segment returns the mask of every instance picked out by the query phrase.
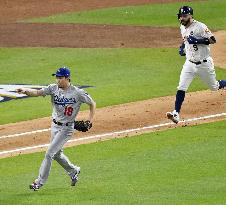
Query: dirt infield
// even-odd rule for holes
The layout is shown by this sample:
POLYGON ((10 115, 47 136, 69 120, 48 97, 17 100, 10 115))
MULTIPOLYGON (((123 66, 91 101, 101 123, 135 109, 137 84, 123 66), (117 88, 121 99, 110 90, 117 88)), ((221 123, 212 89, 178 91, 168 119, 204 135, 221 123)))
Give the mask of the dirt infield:
POLYGON ((212 46, 212 53, 215 64, 216 65, 222 68, 226 69, 226 54, 225 56, 226 52, 226 31, 218 31, 214 33, 217 40, 217 43, 212 46))
MULTIPOLYGON (((85 48, 108 48, 131 47, 137 48, 158 47, 178 47, 181 41, 180 33, 178 28, 162 28, 143 26, 121 26, 99 25, 60 24, 46 24, 16 23, 21 20, 34 17, 47 16, 52 14, 75 11, 89 10, 101 8, 152 3, 158 3, 179 2, 183 0, 120 0, 113 1, 109 0, 99 1, 90 0, 78 1, 70 0, 66 1, 58 0, 48 0, 44 1, 26 0, 21 1, 17 0, 13 1, 8 1, 0 0, 0 47, 62 47, 85 48)), ((226 68, 226 64, 224 54, 225 53, 226 37, 225 32, 219 31, 215 33, 219 44, 213 45, 213 54, 216 65, 221 67, 226 68)))
POLYGON ((96 25, 50 24, 8 24, 4 25, 0 25, 0 47, 61 47, 84 48, 105 48, 132 47, 138 48, 141 47, 174 47, 178 45, 180 41, 180 38, 178 30, 173 28, 157 28, 137 26, 114 26, 96 25), (160 34, 162 35, 155 35, 160 34))
MULTIPOLYGON (((85 0, 81 2, 72 0, 64 1, 56 0, 34 1, 36 0, 10 1, 6 1, 0 0, 0 47, 61 47, 86 48, 107 47, 111 48, 120 47, 177 47, 180 42, 179 29, 138 26, 118 26, 96 25, 60 24, 45 24, 17 23, 16 21, 26 18, 45 16, 52 14, 71 11, 76 11, 108 7, 163 2, 161 3, 171 2, 174 0, 117 0, 113 1, 109 0, 102 1, 92 0, 85 0)), ((136 102, 100 109, 97 110, 96 120, 94 124, 94 128, 88 133, 78 133, 73 138, 127 129, 168 122, 165 116, 165 112, 172 110, 174 102, 174 96, 136 102)), ((182 112, 182 118, 188 118, 224 112, 226 111, 225 99, 226 95, 225 91, 214 92, 206 91, 188 94, 185 101, 182 112)), ((43 132, 19 137, 0 139, 0 151, 48 143, 49 139, 49 132, 43 132)), ((26 122, 4 125, 0 125, 0 137, 7 135, 41 129, 45 129, 50 127, 50 118, 44 118, 26 122)), ((212 47, 216 65, 226 68, 225 53, 225 47, 221 46, 226 44, 225 31, 220 31, 216 33, 218 43, 212 47)), ((87 113, 82 111, 79 118, 84 118, 87 113)))
MULTIPOLYGON (((172 110, 174 102, 174 96, 169 97, 163 97, 144 101, 136 102, 98 109, 96 114, 94 126, 89 133, 77 133, 72 138, 77 138, 110 132, 153 125, 169 122, 165 117, 165 113, 172 110)), ((219 113, 226 112, 226 105, 225 103, 226 95, 225 91, 214 92, 206 91, 204 92, 196 92, 187 94, 181 114, 182 119, 219 113)), ((11 150, 17 148, 45 144, 49 142, 50 132, 45 132, 41 133, 37 133, 28 135, 9 138, 4 139, 0 139, 0 150, 11 150)), ((0 125, 0 136, 8 135, 36 130, 46 129, 50 127, 51 122, 50 118, 45 118, 5 125, 0 125)), ((78 119, 86 119, 87 112, 81 112, 78 119)), ((194 122, 196 123, 210 122, 210 120, 194 122)), ((166 127, 168 128, 175 127, 171 125, 166 127)), ((225 117, 219 119, 226 119, 225 117)))
POLYGON ((151 3, 162 3, 177 2, 192 1, 190 0, 113 0, 81 0, 83 1, 75 0, 38 0, 40 1, 34 0, 14 0, 12 1, 0 0, 0 24, 13 23, 17 21, 29 18, 47 16, 59 13, 62 13, 76 11, 90 10, 103 8, 114 7, 124 6, 131 5, 135 5, 151 3))
POLYGON ((86 0, 81 2, 69 0, 69 1, 52 0, 42 1, 21 1, 17 0, 12 2, 1 3, 0 12, 0 47, 63 47, 86 48, 99 48, 106 47, 110 48, 121 47, 172 47, 178 45, 180 38, 178 30, 171 28, 157 28, 133 26, 112 26, 100 25, 56 24, 36 24, 16 23, 20 20, 33 17, 46 16, 53 14, 74 11, 88 10, 101 8, 122 6, 129 5, 145 4, 146 3, 173 2, 173 0, 118 0, 114 1, 108 0, 100 1, 86 0))

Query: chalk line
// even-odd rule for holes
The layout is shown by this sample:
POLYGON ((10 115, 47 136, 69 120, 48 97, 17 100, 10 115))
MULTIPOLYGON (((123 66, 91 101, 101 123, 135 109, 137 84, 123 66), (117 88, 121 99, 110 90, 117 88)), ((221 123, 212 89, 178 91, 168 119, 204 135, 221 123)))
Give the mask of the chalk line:
MULTIPOLYGON (((170 125, 175 125, 175 123, 171 122, 167 123, 162 123, 160 124, 147 126, 139 128, 136 128, 124 130, 112 132, 101 134, 91 136, 80 138, 70 140, 66 143, 68 144, 81 141, 85 142, 86 141, 93 139, 102 139, 106 137, 115 136, 122 134, 127 134, 133 132, 138 132, 143 130, 147 130, 151 129, 158 128, 170 125)), ((39 145, 21 148, 10 150, 0 152, 0 156, 1 155, 18 152, 40 148, 44 148, 49 146, 49 144, 41 144, 43 145, 39 145)), ((201 120, 209 119, 219 117, 226 116, 226 113, 220 113, 216 114, 204 116, 192 118, 181 121, 178 123, 183 123, 201 120)), ((0 139, 12 137, 15 137, 37 133, 45 132, 50 130, 50 128, 48 129, 39 130, 11 135, 9 135, 1 136, 0 139)))

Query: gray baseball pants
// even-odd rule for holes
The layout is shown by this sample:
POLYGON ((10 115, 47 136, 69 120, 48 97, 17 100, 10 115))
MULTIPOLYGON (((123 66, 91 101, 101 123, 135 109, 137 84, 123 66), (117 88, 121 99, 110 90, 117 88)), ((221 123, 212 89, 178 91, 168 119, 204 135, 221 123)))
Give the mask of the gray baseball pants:
POLYGON ((73 176, 76 171, 76 166, 71 163, 67 156, 63 153, 63 149, 62 149, 65 143, 70 139, 72 135, 74 130, 73 125, 69 126, 60 126, 53 123, 52 122, 51 131, 51 137, 50 144, 47 151, 46 152, 45 157, 42 163, 39 171, 39 175, 37 181, 37 183, 39 183, 43 185, 47 180, 51 169, 52 161, 53 159, 57 161, 65 170, 68 174, 69 176, 73 176))

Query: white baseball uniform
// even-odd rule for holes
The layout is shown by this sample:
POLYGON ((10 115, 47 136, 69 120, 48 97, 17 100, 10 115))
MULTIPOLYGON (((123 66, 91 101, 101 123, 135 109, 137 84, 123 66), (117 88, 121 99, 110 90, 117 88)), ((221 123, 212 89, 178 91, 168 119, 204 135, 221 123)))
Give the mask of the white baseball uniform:
POLYGON ((62 149, 64 145, 71 137, 74 131, 74 121, 79 111, 80 107, 82 103, 90 104, 94 103, 93 102, 92 98, 83 90, 71 85, 67 90, 63 90, 55 84, 52 84, 47 87, 42 89, 43 91, 43 96, 51 95, 51 99, 53 110, 52 117, 54 121, 51 126, 51 137, 50 144, 46 153, 43 161, 40 168, 39 173, 38 179, 36 183, 42 184, 43 185, 46 181, 49 175, 51 167, 52 161, 54 159, 65 169, 69 176, 73 176, 77 170, 75 165, 72 164, 69 160, 64 154, 62 149))
POLYGON ((210 47, 209 45, 199 44, 189 44, 186 38, 190 35, 198 39, 201 38, 209 38, 213 35, 206 25, 202 23, 195 20, 194 19, 192 23, 187 29, 185 26, 181 25, 180 30, 181 28, 181 34, 185 44, 186 60, 183 66, 183 68, 181 72, 179 86, 178 85, 178 90, 187 91, 188 88, 195 76, 198 75, 208 86, 211 90, 218 90, 219 86, 219 84, 217 80, 216 79, 216 75, 214 67, 213 59, 210 56, 210 47))

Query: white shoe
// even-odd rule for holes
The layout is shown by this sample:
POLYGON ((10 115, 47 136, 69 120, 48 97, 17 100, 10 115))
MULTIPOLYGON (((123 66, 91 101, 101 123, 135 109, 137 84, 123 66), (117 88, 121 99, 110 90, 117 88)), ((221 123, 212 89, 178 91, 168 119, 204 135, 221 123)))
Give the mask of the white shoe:
POLYGON ((166 114, 167 118, 171 120, 175 123, 177 124, 180 120, 179 115, 178 111, 177 113, 176 110, 172 111, 174 112, 167 112, 166 114))
POLYGON ((77 169, 75 173, 71 178, 71 186, 75 186, 75 185, 78 181, 78 176, 80 173, 80 167, 77 167, 77 169))
POLYGON ((34 191, 38 191, 43 185, 37 182, 37 180, 35 180, 32 184, 28 185, 30 186, 28 187, 34 191))

